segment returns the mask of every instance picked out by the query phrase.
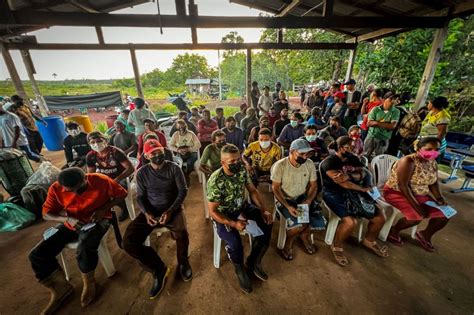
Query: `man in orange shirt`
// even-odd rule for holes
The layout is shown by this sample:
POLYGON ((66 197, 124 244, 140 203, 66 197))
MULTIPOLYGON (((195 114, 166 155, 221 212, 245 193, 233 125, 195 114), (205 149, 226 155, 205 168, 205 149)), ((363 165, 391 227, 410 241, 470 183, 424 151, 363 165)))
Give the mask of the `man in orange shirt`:
POLYGON ((33 248, 29 255, 30 262, 37 278, 42 285, 51 290, 50 302, 42 314, 52 314, 72 292, 73 288, 64 276, 56 258, 67 244, 73 242, 78 242, 76 256, 79 268, 81 272, 84 286, 81 297, 82 308, 91 303, 95 296, 95 281, 94 272, 98 262, 98 246, 110 226, 112 215, 111 208, 121 203, 127 195, 127 191, 112 179, 102 174, 85 174, 83 170, 75 167, 63 170, 56 181, 49 189, 47 198, 43 206, 43 219, 61 223, 44 232, 42 241, 33 248))

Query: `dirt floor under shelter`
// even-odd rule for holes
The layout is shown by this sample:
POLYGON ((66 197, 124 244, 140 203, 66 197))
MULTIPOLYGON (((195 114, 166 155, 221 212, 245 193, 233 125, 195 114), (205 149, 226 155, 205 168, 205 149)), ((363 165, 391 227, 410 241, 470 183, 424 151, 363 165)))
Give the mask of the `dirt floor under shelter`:
MULTIPOLYGON (((108 237, 108 243, 117 272, 113 277, 107 278, 101 264, 96 271, 99 293, 94 303, 82 310, 80 304, 81 281, 73 250, 67 250, 66 258, 72 272, 71 281, 75 289, 74 295, 64 305, 58 314, 224 314, 297 314, 304 313, 343 314, 474 314, 474 252, 470 246, 474 243, 474 211, 469 208, 473 206, 474 192, 454 194, 445 191, 446 198, 459 212, 448 226, 434 238, 437 253, 428 253, 410 239, 402 248, 389 245, 390 257, 384 260, 368 252, 351 239, 345 247, 351 265, 344 268, 336 265, 329 248, 323 241, 323 232, 315 234, 316 243, 319 249, 315 255, 309 256, 297 245, 295 249, 295 259, 290 262, 284 261, 279 255, 276 247, 278 224, 274 225, 271 246, 264 260, 264 266, 269 275, 269 280, 264 283, 254 280, 254 292, 248 296, 240 292, 233 268, 222 247, 220 270, 213 267, 213 235, 211 223, 204 216, 202 190, 196 176, 192 176, 192 184, 185 202, 187 221, 190 237, 190 260, 194 273, 194 280, 185 284, 177 274, 174 242, 168 232, 160 237, 152 236, 152 246, 157 249, 165 262, 173 268, 173 273, 162 294, 158 299, 150 301, 147 296, 152 277, 142 269, 136 261, 118 248, 112 233, 108 237)), ((0 282, 2 286, 0 297, 0 314, 37 314, 47 303, 49 298, 48 291, 38 284, 30 267, 27 256, 31 248, 41 239, 43 231, 55 224, 47 222, 40 222, 18 232, 0 234, 0 282)), ((46 152, 56 165, 62 165, 63 152, 46 152)), ((267 204, 271 205, 273 195, 261 189, 267 204)), ((460 181, 443 186, 443 190, 460 186, 460 181)), ((130 221, 121 223, 122 234, 130 221)), ((248 242, 245 238, 244 243, 248 251, 248 242)))

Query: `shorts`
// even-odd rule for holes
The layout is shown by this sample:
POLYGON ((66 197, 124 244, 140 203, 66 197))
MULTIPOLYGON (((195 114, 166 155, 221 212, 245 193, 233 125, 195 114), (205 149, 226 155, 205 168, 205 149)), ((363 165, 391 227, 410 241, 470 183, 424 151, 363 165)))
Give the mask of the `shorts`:
MULTIPOLYGON (((310 206, 309 211, 309 225, 311 230, 324 230, 326 227, 327 220, 322 214, 321 208, 318 202, 314 201, 310 206)), ((282 205, 278 202, 276 204, 279 210, 286 220, 286 228, 287 230, 300 227, 304 224, 298 223, 297 218, 292 216, 289 212, 287 208, 282 205)), ((301 196, 295 200, 301 202, 306 198, 301 196)), ((286 200, 291 204, 297 205, 298 203, 290 200, 286 200)))
MULTIPOLYGON (((386 202, 397 208, 404 216, 406 220, 411 221, 421 221, 424 217, 419 214, 409 203, 406 198, 401 192, 394 190, 387 186, 385 186, 383 190, 383 196, 386 202)), ((426 195, 414 195, 415 198, 421 206, 426 212, 427 218, 445 218, 445 216, 439 209, 431 207, 426 205, 425 202, 430 201, 434 201, 430 196, 426 195)))
MULTIPOLYGON (((343 195, 341 191, 341 193, 325 190, 323 190, 323 199, 324 201, 333 213, 337 215, 338 217, 342 218, 350 215, 347 210, 346 205, 346 203, 343 195)), ((343 189, 341 186, 341 190, 343 189)))

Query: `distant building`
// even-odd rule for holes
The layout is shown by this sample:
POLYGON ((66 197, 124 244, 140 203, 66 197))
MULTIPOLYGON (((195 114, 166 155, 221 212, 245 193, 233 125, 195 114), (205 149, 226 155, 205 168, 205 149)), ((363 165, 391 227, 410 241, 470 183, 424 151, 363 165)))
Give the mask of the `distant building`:
POLYGON ((218 92, 219 88, 219 83, 218 79, 200 78, 190 78, 185 81, 185 84, 187 88, 187 89, 190 93, 197 94, 208 94, 218 92))

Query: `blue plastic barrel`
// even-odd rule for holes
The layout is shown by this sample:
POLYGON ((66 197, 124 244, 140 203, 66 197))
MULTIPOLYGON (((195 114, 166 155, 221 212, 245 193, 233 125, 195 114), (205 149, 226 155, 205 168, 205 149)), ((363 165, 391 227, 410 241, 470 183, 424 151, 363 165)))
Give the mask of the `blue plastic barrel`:
POLYGON ((47 150, 52 151, 58 151, 63 150, 63 141, 67 134, 65 130, 65 124, 62 117, 58 116, 48 116, 43 118, 47 123, 47 127, 43 123, 37 121, 36 124, 43 139, 47 150))

